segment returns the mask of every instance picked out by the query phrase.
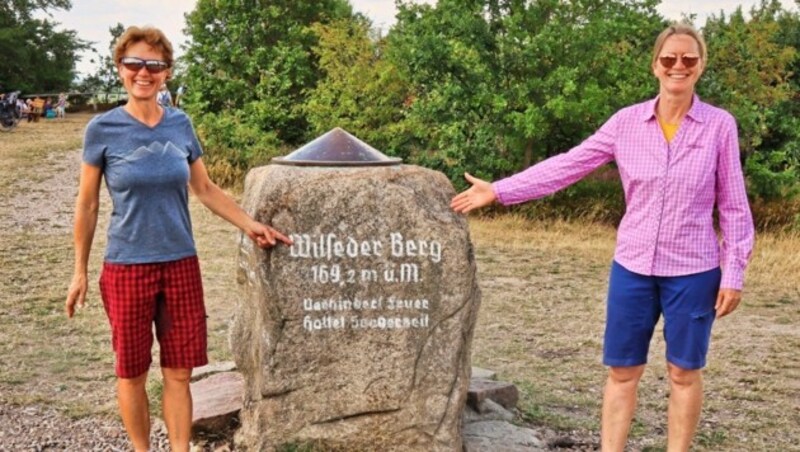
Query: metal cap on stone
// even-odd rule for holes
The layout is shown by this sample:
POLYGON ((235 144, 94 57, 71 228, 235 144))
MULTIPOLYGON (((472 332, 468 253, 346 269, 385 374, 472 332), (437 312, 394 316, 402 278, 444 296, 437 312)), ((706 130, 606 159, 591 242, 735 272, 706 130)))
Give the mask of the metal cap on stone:
POLYGON ((283 157, 272 158, 273 163, 285 165, 303 166, 388 166, 401 164, 402 158, 389 157, 342 129, 337 127, 289 154, 283 157))

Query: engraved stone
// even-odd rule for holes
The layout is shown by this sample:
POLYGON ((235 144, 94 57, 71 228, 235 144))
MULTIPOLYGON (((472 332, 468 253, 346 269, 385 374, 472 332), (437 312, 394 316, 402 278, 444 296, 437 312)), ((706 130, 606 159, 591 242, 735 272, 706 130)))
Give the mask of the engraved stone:
POLYGON ((270 165, 249 172, 242 206, 258 220, 292 236, 295 245, 261 250, 244 237, 240 240, 239 282, 243 288, 232 327, 231 344, 236 363, 246 382, 240 429, 236 436, 237 450, 264 451, 308 445, 324 450, 455 451, 462 450, 461 419, 470 380, 470 348, 480 299, 473 251, 465 218, 452 212, 448 202, 456 192, 443 174, 411 165, 364 167, 327 167, 270 165))

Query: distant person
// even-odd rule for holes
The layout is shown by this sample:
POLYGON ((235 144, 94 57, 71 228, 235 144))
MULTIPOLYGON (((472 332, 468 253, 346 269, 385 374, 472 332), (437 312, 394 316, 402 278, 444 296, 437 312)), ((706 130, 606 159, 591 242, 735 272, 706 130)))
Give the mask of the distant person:
POLYGON ((56 117, 61 119, 65 119, 65 112, 67 100, 67 95, 63 92, 59 94, 55 109, 56 117))
POLYGON ((42 114, 46 119, 50 119, 55 118, 56 114, 55 115, 54 105, 51 97, 47 97, 45 101, 42 114))
POLYGON ((173 105, 172 98, 169 90, 168 89, 166 84, 162 84, 158 93, 157 100, 158 104, 164 107, 172 107, 173 105))
POLYGON ((33 115, 34 117, 33 106, 33 100, 29 98, 25 100, 26 106, 26 112, 27 122, 31 122, 34 120, 33 115))
POLYGON ((688 451, 700 417, 703 395, 702 375, 714 320, 732 313, 741 302, 744 274, 754 242, 754 229, 742 172, 736 122, 728 112, 702 102, 693 91, 707 63, 706 45, 698 32, 688 25, 676 24, 665 29, 656 39, 651 69, 661 86, 657 98, 619 110, 593 135, 568 152, 552 157, 522 172, 492 184, 466 174, 472 187, 452 199, 452 209, 465 213, 497 201, 506 205, 543 197, 568 186, 610 161, 615 161, 621 177, 626 199, 626 212, 620 224, 614 261, 610 270, 603 361, 610 368, 603 397, 601 439, 603 452, 624 450, 636 405, 638 384, 647 363, 648 348, 656 324, 663 315, 670 391, 668 413, 668 451, 688 451), (720 246, 713 222, 716 205, 722 237, 720 246))
POLYGON ((20 118, 27 117, 28 113, 28 105, 24 99, 18 97, 16 101, 16 107, 18 111, 19 115, 20 118))
POLYGON ((30 108, 29 113, 29 122, 38 122, 40 117, 44 114, 44 110, 45 100, 37 97, 32 100, 28 99, 30 108))
POLYGON ((180 105, 183 97, 185 93, 185 85, 180 85, 177 90, 176 92, 175 105, 176 108, 180 108, 180 105))
POLYGON ((189 118, 181 110, 164 107, 157 102, 158 89, 168 78, 173 62, 173 47, 163 33, 155 28, 129 27, 116 42, 113 55, 121 81, 128 95, 128 103, 93 118, 86 128, 74 227, 75 269, 65 302, 66 313, 70 318, 84 304, 88 288, 88 268, 91 246, 98 218, 99 192, 103 178, 111 196, 113 212, 108 227, 106 252, 100 280, 100 292, 112 331, 111 338, 116 357, 117 393, 121 417, 134 449, 143 452, 149 449, 150 421, 146 382, 151 360, 154 327, 160 346, 160 366, 163 377, 163 415, 172 451, 188 451, 191 431, 192 403, 189 383, 193 368, 207 364, 206 315, 200 269, 192 231, 188 202, 189 188, 202 204, 243 231, 258 247, 267 248, 282 242, 290 244, 290 239, 272 228, 254 220, 210 180, 201 156, 203 152, 189 118))

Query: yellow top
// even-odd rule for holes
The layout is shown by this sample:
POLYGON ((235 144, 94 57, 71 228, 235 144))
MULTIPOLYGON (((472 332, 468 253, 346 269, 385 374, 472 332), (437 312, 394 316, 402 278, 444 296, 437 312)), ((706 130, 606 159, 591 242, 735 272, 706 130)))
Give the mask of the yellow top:
POLYGON ((667 142, 671 142, 677 132, 679 128, 680 124, 673 124, 667 123, 660 118, 657 119, 661 128, 667 141, 667 142))

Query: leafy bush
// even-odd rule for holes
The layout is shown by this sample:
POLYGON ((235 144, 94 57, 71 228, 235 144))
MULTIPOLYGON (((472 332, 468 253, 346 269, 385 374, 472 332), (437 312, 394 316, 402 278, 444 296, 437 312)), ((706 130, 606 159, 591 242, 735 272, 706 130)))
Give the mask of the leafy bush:
POLYGON ((752 155, 746 162, 745 167, 750 192, 756 194, 756 198, 767 201, 773 201, 781 199, 792 200, 800 191, 800 170, 797 159, 787 151, 774 151, 770 153, 760 153, 752 155))
POLYGON ((288 153, 287 149, 281 142, 274 133, 262 131, 260 126, 249 123, 245 118, 241 118, 237 111, 218 114, 207 114, 201 118, 196 126, 199 137, 205 149, 204 161, 208 169, 210 177, 219 185, 237 188, 241 188, 247 171, 251 168, 269 163, 270 159, 288 153))

